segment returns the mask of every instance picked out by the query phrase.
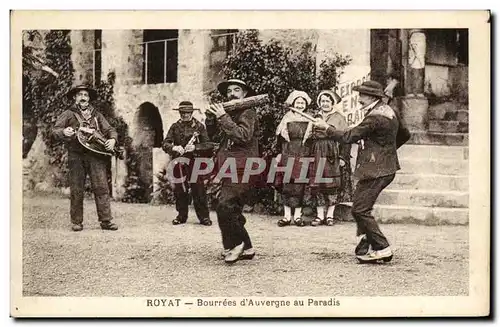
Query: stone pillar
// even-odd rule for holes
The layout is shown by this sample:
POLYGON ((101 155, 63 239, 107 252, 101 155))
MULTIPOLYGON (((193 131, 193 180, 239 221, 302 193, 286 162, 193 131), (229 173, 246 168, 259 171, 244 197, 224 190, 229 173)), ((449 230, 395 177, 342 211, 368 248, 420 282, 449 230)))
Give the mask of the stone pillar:
MULTIPOLYGON (((405 88, 407 94, 402 102, 401 113, 411 131, 424 132, 428 131, 428 101, 424 94, 425 86, 425 66, 426 44, 426 37, 423 30, 414 29, 407 32, 408 37, 406 45, 408 62, 406 64, 406 83, 405 88)), ((406 35, 406 33, 401 34, 406 35)))
POLYGON ((114 71, 116 75, 116 79, 115 88, 119 89, 128 85, 141 83, 142 79, 142 67, 143 63, 142 48, 142 30, 102 30, 102 80, 106 80, 109 73, 114 71))
POLYGON ((111 160, 112 167, 111 165, 112 183, 113 187, 112 188, 112 196, 114 200, 121 200, 124 196, 126 191, 124 187, 127 175, 126 158, 123 160, 113 157, 111 160))
POLYGON ((389 29, 372 29, 370 35, 370 51, 371 55, 370 58, 370 79, 378 82, 385 86, 387 75, 388 59, 389 57, 388 51, 389 45, 388 46, 389 39, 388 35, 389 29))
POLYGON ((168 164, 170 160, 170 157, 164 152, 162 148, 154 148, 152 149, 153 153, 153 192, 157 192, 159 189, 159 182, 158 175, 163 169, 167 169, 168 164))
POLYGON ((94 30, 75 30, 71 32, 70 37, 72 50, 71 57, 74 69, 74 84, 84 84, 93 85, 94 82, 93 77, 94 53, 94 30))
POLYGON ((424 96, 425 70, 426 41, 425 33, 421 30, 415 29, 417 30, 411 30, 409 34, 409 50, 408 48, 409 69, 411 85, 410 88, 410 94, 412 94, 423 97, 424 96))

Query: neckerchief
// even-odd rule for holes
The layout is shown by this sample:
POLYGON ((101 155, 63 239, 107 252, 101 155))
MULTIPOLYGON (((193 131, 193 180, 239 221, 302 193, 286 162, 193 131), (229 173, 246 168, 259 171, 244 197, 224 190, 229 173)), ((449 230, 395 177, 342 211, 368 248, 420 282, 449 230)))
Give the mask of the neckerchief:
POLYGON ((93 116, 94 108, 89 104, 86 108, 82 108, 77 104, 76 103, 76 108, 83 118, 84 120, 88 122, 92 117, 93 116))

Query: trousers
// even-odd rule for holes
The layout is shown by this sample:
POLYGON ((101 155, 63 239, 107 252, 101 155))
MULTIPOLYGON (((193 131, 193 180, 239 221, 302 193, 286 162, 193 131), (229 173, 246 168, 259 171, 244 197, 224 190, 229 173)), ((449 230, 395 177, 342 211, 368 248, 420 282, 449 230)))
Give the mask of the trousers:
POLYGON ((356 234, 360 235, 365 234, 369 243, 372 247, 373 250, 380 250, 390 245, 380 229, 378 224, 372 214, 373 207, 379 195, 395 178, 395 174, 389 175, 377 178, 371 179, 360 180, 356 186, 353 197, 353 205, 351 210, 352 214, 356 221, 358 230, 356 234))
POLYGON ((209 218, 209 213, 207 195, 205 185, 201 182, 199 183, 185 183, 186 190, 184 190, 181 184, 176 184, 174 188, 174 194, 176 202, 176 210, 178 211, 179 217, 182 221, 186 221, 188 217, 188 208, 190 201, 189 190, 191 190, 191 196, 197 217, 201 221, 204 219, 209 218))
POLYGON ((97 212, 99 222, 108 222, 112 220, 110 201, 110 192, 108 183, 107 168, 109 158, 104 156, 85 151, 83 152, 69 151, 68 156, 69 179, 70 189, 70 215, 72 224, 82 224, 83 220, 83 213, 84 193, 85 181, 89 174, 97 212))
POLYGON ((246 219, 243 213, 243 208, 246 202, 247 197, 252 187, 251 184, 233 183, 227 181, 223 181, 221 191, 216 210, 219 228, 221 229, 222 242, 224 249, 231 249, 244 242, 244 250, 252 248, 252 243, 249 235, 244 225, 246 224, 246 219))

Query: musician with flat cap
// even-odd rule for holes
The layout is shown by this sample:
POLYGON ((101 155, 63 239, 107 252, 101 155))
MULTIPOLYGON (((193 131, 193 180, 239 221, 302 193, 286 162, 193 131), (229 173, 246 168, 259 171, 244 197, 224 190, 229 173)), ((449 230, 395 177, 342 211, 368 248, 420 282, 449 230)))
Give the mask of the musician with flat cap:
POLYGON ((193 117, 193 113, 196 109, 190 101, 182 101, 175 110, 179 111, 180 119, 171 126, 163 142, 162 148, 173 159, 180 156, 190 159, 190 163, 179 163, 175 165, 173 172, 176 178, 185 178, 183 182, 175 183, 173 188, 176 202, 177 217, 172 222, 174 225, 185 224, 188 218, 188 206, 192 198, 195 211, 200 224, 207 226, 211 226, 212 222, 209 216, 208 202, 206 188, 202 177, 201 176, 195 181, 191 181, 194 158, 202 156, 209 157, 213 146, 209 141, 207 131, 204 125, 199 121, 193 117))
MULTIPOLYGON (((207 112, 216 116, 218 124, 223 133, 223 137, 217 157, 217 164, 219 168, 228 160, 235 160, 238 179, 236 183, 229 178, 221 179, 221 190, 216 211, 224 249, 223 254, 225 262, 230 264, 242 259, 252 259, 255 254, 250 237, 245 227, 246 219, 243 214, 243 208, 253 187, 252 182, 242 183, 242 176, 245 168, 246 158, 259 157, 257 130, 258 118, 254 107, 226 112, 222 103, 209 105, 207 112)), ((254 91, 244 81, 237 79, 229 79, 218 84, 217 90, 229 100, 242 100, 247 97, 254 95, 254 91)))
POLYGON ((84 188, 86 176, 90 175, 91 184, 97 210, 98 220, 103 230, 117 230, 118 226, 112 222, 110 199, 110 191, 108 185, 107 166, 109 162, 109 157, 86 147, 79 141, 77 135, 80 127, 93 129, 99 131, 106 139, 104 146, 106 151, 114 151, 117 139, 117 132, 99 111, 89 102, 97 97, 96 91, 85 85, 78 85, 68 92, 67 97, 74 103, 58 117, 53 130, 53 136, 57 139, 65 142, 68 152, 68 158, 70 193, 70 215, 73 231, 81 231, 83 227, 83 214, 84 188))
POLYGON ((345 131, 338 130, 323 120, 319 119, 314 123, 317 127, 325 129, 328 135, 339 142, 350 143, 360 142, 356 165, 355 176, 359 179, 354 194, 353 203, 351 211, 357 223, 358 233, 361 239, 355 251, 358 260, 362 263, 386 262, 392 260, 393 254, 387 239, 380 229, 378 224, 371 212, 380 193, 394 180, 396 172, 400 169, 397 153, 399 147, 409 140, 410 134, 395 111, 381 100, 385 97, 382 85, 374 81, 366 81, 362 85, 353 87, 353 91, 359 92, 359 103, 366 108, 366 113, 362 122, 358 125, 345 131))

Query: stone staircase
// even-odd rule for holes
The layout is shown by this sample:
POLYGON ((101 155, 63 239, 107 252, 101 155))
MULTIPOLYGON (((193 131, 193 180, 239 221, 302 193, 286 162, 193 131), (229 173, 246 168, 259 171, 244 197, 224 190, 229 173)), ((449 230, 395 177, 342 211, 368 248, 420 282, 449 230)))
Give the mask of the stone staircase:
POLYGON ((469 214, 468 147, 463 145, 427 145, 405 144, 398 151, 401 169, 396 175, 395 180, 380 195, 374 209, 374 216, 382 223, 398 222, 421 223, 432 225, 448 224, 463 225, 468 224, 469 214))
POLYGON ((447 102, 439 104, 429 106, 427 113, 428 117, 428 125, 425 132, 423 131, 412 131, 412 137, 409 143, 414 144, 454 145, 468 146, 468 124, 469 118, 467 105, 456 102, 447 102))

